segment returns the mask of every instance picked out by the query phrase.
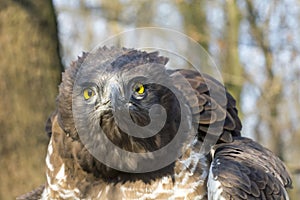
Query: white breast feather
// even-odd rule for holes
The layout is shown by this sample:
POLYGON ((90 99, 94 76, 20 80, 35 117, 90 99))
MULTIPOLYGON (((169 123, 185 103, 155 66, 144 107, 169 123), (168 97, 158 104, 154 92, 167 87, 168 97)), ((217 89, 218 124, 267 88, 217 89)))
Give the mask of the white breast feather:
MULTIPOLYGON (((222 187, 221 183, 218 181, 218 177, 213 175, 212 171, 213 163, 210 167, 208 179, 207 183, 208 193, 208 200, 226 200, 222 195, 223 190, 222 187)), ((217 160, 217 165, 221 164, 218 161, 217 160)))

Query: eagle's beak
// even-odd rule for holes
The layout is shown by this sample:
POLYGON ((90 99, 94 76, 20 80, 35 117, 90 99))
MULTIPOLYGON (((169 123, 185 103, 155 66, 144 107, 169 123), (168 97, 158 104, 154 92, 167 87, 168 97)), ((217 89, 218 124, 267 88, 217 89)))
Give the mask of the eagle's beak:
POLYGON ((100 103, 100 100, 95 106, 95 110, 102 111, 107 111, 112 109, 111 103, 110 99, 103 99, 100 103))
POLYGON ((95 109, 104 111, 105 110, 114 110, 112 111, 120 110, 123 106, 124 108, 125 97, 124 99, 124 94, 122 91, 120 86, 116 83, 111 83, 113 84, 108 84, 106 88, 104 88, 103 92, 99 99, 100 99, 98 103, 96 104, 95 109))
POLYGON ((120 109, 124 108, 125 101, 124 92, 121 88, 119 84, 115 83, 114 83, 110 85, 110 97, 111 105, 114 111, 118 110, 122 110, 120 109))

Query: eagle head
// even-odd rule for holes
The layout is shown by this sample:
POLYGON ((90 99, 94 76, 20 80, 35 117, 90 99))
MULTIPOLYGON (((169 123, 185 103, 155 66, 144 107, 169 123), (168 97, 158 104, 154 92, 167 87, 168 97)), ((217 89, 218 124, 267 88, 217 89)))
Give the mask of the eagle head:
MULTIPOLYGON (((75 140, 80 141, 83 145, 96 158, 100 158, 101 163, 111 160, 117 160, 122 158, 119 152, 116 158, 115 155, 108 156, 111 152, 115 152, 117 148, 127 152, 140 153, 154 152, 168 145, 176 135, 180 128, 180 124, 184 123, 185 128, 180 131, 185 133, 179 137, 172 150, 176 155, 181 153, 181 147, 187 136, 191 126, 187 119, 191 112, 186 102, 181 103, 177 96, 183 96, 175 86, 174 79, 170 77, 170 72, 164 67, 169 59, 159 56, 157 52, 149 53, 141 51, 129 49, 109 49, 105 47, 99 49, 95 52, 84 54, 64 73, 59 95, 57 100, 58 108, 58 119, 60 125, 66 134, 75 140), (185 108, 185 115, 181 113, 185 108)), ((133 165, 131 166, 135 171, 138 164, 126 156, 126 165, 133 165)), ((149 160, 154 155, 144 154, 149 160)), ((170 153, 165 150, 164 156, 170 153)))

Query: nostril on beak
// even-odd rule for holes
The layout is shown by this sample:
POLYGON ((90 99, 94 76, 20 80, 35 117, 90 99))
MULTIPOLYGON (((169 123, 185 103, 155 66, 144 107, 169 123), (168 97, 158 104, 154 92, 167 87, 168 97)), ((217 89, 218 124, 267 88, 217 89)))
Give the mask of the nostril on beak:
POLYGON ((107 110, 105 109, 109 110, 111 107, 111 100, 107 98, 103 99, 101 101, 97 101, 94 107, 97 111, 99 109, 102 110, 107 110))
POLYGON ((102 105, 106 105, 110 103, 110 99, 102 99, 101 101, 102 105))

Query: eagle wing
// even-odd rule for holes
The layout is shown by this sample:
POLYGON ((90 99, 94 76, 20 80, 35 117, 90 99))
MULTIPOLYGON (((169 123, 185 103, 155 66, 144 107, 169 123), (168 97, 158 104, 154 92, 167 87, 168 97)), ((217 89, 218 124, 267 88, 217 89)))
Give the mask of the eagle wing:
POLYGON ((178 70, 169 70, 170 76, 175 80, 174 84, 180 91, 184 90, 186 94, 196 94, 194 95, 189 95, 186 97, 190 103, 190 105, 195 112, 192 114, 200 116, 199 121, 197 121, 198 125, 198 136, 199 140, 203 142, 207 135, 211 138, 217 137, 217 142, 231 142, 233 137, 240 136, 240 131, 242 127, 241 122, 238 116, 238 112, 236 106, 236 102, 232 96, 227 92, 225 88, 222 84, 212 77, 206 74, 202 74, 194 70, 180 69, 178 70), (183 87, 185 84, 179 81, 183 80, 175 76, 183 76, 185 80, 189 81, 190 87, 183 87), (220 129, 215 129, 209 127, 220 127, 220 129), (215 133, 221 130, 221 133, 215 133), (198 109, 193 109, 194 106, 198 109), (195 100, 191 98, 196 97, 195 100))
POLYGON ((49 138, 51 137, 52 133, 52 124, 54 120, 54 119, 58 112, 57 109, 51 113, 46 122, 45 127, 45 131, 49 138))
POLYGON ((212 155, 213 157, 208 180, 208 195, 209 199, 289 199, 285 188, 291 187, 292 183, 291 179, 282 161, 270 151, 250 139, 241 137, 236 137, 232 143, 225 143, 214 146, 212 155))
MULTIPOLYGON (((250 139, 240 138, 240 131, 242 127, 238 114, 235 101, 220 82, 211 77, 192 70, 180 69, 182 70, 166 70, 174 81, 174 86, 180 91, 184 91, 185 97, 188 101, 193 115, 200 117, 193 121, 198 127, 198 137, 199 141, 205 142, 208 137, 213 139, 209 146, 214 145, 214 152, 209 174, 207 191, 209 199, 270 199, 278 197, 288 199, 285 188, 291 185, 291 180, 282 162, 272 153, 250 139), (179 82, 184 79, 175 78, 180 75, 184 77, 185 83, 179 82), (185 87, 187 81, 190 87, 185 87)), ((104 190, 101 184, 96 187, 99 177, 103 176, 105 180, 111 175, 115 176, 118 172, 108 169, 90 155, 79 140, 73 119, 72 106, 72 92, 76 76, 87 54, 85 54, 73 63, 63 76, 63 81, 60 87, 60 92, 57 101, 57 109, 50 117, 46 125, 46 131, 51 138, 46 160, 47 166, 49 160, 60 161, 51 163, 47 170, 52 172, 46 175, 53 179, 67 168, 68 185, 65 181, 65 177, 58 180, 63 180, 60 185, 56 182, 56 186, 61 186, 62 192, 58 193, 49 187, 49 194, 53 191, 53 196, 67 193, 73 195, 74 189, 63 189, 69 187, 69 179, 74 180, 74 184, 79 185, 79 192, 84 192, 86 196, 90 192, 98 192, 101 186, 100 194, 104 190), (59 127, 58 133, 54 130, 59 127)), ((150 61, 165 64, 168 59, 161 57, 157 57, 158 53, 147 54, 124 49, 120 50, 103 48, 96 56, 101 60, 108 57, 117 58, 113 65, 119 67, 126 64, 128 60, 132 59, 141 64, 150 61)), ((44 186, 37 189, 19 199, 35 199, 41 196, 44 186)), ((123 186, 126 180, 139 180, 139 176, 133 175, 128 179, 121 180, 127 177, 120 173, 118 179, 123 186)), ((204 164, 200 162, 194 166, 203 165, 199 169, 205 168, 204 172, 208 171, 206 160, 204 164)), ((108 185, 105 181, 103 185, 114 189, 113 195, 117 196, 115 185, 108 185)), ((204 173, 202 182, 205 190, 206 173, 204 173)), ((161 173, 153 174, 160 182, 161 173)), ((187 173, 194 177, 197 174, 187 173)), ((140 189, 138 184, 133 187, 140 189)))

